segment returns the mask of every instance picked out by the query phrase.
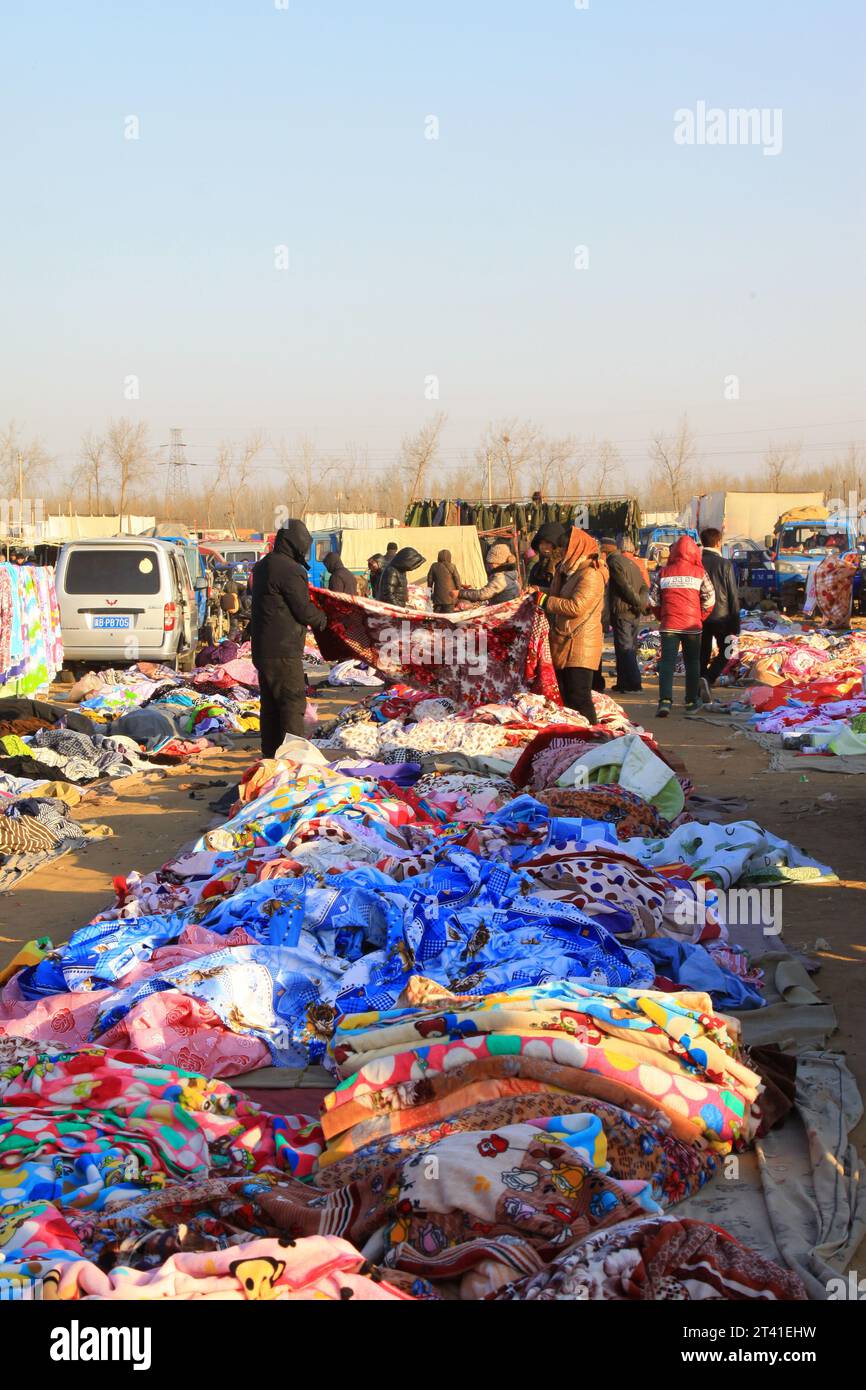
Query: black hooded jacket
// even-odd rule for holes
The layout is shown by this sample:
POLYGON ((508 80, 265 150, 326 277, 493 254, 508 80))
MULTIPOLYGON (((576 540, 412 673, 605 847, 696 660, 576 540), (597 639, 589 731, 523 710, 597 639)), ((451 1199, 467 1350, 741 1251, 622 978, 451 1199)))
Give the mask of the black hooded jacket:
POLYGON ((557 561, 553 556, 544 556, 539 553, 539 543, 546 541, 558 550, 564 551, 567 542, 568 532, 566 527, 558 522, 546 522, 541 525, 531 541, 532 548, 538 555, 527 576, 528 585, 549 591, 557 561))
POLYGON ((328 588, 332 592, 347 594, 353 596, 357 596, 357 580, 355 575, 344 565, 340 556, 334 551, 324 557, 323 563, 330 576, 328 588))
POLYGON ((407 547, 397 552, 393 559, 383 570, 377 592, 377 599, 386 603, 405 607, 408 600, 408 574, 425 564, 424 557, 411 547, 407 547))
POLYGON ((327 616, 310 600, 306 559, 311 543, 310 533, 300 520, 291 520, 277 534, 273 551, 257 562, 252 571, 252 615, 250 628, 252 647, 252 660, 257 667, 268 661, 300 658, 303 650, 306 628, 310 627, 315 633, 327 627, 327 616))

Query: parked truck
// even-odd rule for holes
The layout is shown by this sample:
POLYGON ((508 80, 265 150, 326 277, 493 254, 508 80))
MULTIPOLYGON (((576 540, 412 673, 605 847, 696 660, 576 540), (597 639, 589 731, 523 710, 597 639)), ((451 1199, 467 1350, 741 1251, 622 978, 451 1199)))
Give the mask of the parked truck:
POLYGON ((777 520, 783 513, 803 507, 821 507, 824 500, 822 492, 801 491, 781 493, 777 492, 749 492, 715 491, 692 498, 680 514, 679 524, 699 532, 709 527, 722 531, 723 540, 747 539, 766 544, 766 537, 773 532, 777 520))
MULTIPOLYGON (((802 610, 809 575, 833 548, 840 554, 858 550, 858 534, 850 519, 831 516, 824 506, 799 506, 780 514, 773 530, 771 552, 774 565, 772 595, 786 612, 798 612, 802 610)), ((862 571, 858 571, 854 583, 854 602, 859 608, 862 588, 862 571)))
POLYGON ((682 536, 688 536, 697 543, 699 539, 698 532, 694 529, 671 523, 667 524, 640 527, 638 539, 638 553, 645 560, 650 571, 667 562, 671 546, 682 536))

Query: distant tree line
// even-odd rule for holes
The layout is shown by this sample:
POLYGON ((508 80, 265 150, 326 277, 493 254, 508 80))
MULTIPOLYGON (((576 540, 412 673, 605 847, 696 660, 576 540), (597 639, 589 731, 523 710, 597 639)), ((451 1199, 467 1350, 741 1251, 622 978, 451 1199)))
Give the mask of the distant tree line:
POLYGON ((243 439, 220 441, 209 458, 199 451, 184 470, 185 487, 171 493, 166 448, 154 444, 146 424, 121 417, 83 435, 72 458, 56 461, 39 440, 12 423, 0 431, 0 489, 7 500, 18 496, 20 458, 27 498, 40 498, 51 512, 152 515, 210 529, 273 529, 275 516, 311 512, 378 512, 401 518, 410 499, 429 497, 486 498, 489 486, 497 500, 526 497, 539 490, 547 497, 637 495, 643 510, 677 510, 695 493, 721 489, 785 491, 803 489, 823 490, 828 496, 862 495, 866 484, 866 452, 856 441, 838 450, 829 461, 811 461, 803 444, 767 439, 760 463, 745 473, 710 465, 685 414, 672 429, 656 432, 647 440, 642 460, 631 452, 628 467, 614 441, 570 435, 552 436, 528 420, 515 417, 490 423, 473 449, 446 453, 442 444, 448 419, 440 412, 402 440, 391 461, 379 454, 374 461, 367 447, 349 442, 338 454, 322 451, 310 438, 272 439, 261 429, 251 429, 243 439))

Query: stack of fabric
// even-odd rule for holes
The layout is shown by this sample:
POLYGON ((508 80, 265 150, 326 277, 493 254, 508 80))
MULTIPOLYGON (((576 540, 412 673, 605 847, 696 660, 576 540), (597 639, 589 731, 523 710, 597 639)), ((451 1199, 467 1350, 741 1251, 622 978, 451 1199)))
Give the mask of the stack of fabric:
POLYGON ((33 782, 56 780, 76 785, 129 776, 136 772, 149 770, 157 766, 143 757, 137 741, 119 734, 110 736, 99 733, 88 734, 65 728, 41 728, 25 737, 13 733, 0 735, 0 770, 8 776, 33 782))
POLYGON ((169 668, 143 663, 122 672, 109 672, 117 679, 109 680, 86 677, 76 690, 85 696, 79 709, 95 722, 110 726, 112 732, 130 733, 155 751, 171 738, 200 739, 208 734, 257 732, 259 727, 259 706, 257 673, 250 660, 248 643, 244 648, 231 642, 232 658, 202 666, 189 675, 178 673, 169 668))
POLYGON ((866 692, 863 681, 866 668, 866 631, 838 632, 805 627, 788 619, 766 627, 766 616, 747 618, 737 652, 726 669, 729 682, 750 687, 743 699, 728 706, 732 715, 749 716, 745 730, 771 752, 773 767, 786 768, 808 761, 827 770, 866 771, 866 692))
MULTIPOLYGON (((504 699, 468 707, 449 697, 433 696, 398 684, 347 709, 329 725, 321 727, 315 741, 320 747, 351 752, 387 762, 399 758, 418 762, 427 769, 493 773, 508 773, 516 766, 524 749, 543 731, 567 722, 568 729, 591 727, 583 717, 571 711, 564 717, 561 705, 541 695, 519 692, 504 699)), ((632 728, 619 705, 602 693, 595 697, 599 733, 595 737, 613 737, 632 728)))
POLYGON ((744 619, 736 658, 729 665, 729 674, 741 682, 746 680, 774 686, 785 684, 797 687, 819 682, 843 683, 861 676, 866 659, 866 631, 858 630, 843 633, 806 626, 791 621, 768 628, 765 615, 744 619))
POLYGON ((23 878, 50 860, 56 859, 92 839, 105 837, 111 833, 107 826, 73 821, 69 818, 70 806, 66 800, 51 796, 11 796, 0 790, 0 892, 8 892, 17 888, 23 878))

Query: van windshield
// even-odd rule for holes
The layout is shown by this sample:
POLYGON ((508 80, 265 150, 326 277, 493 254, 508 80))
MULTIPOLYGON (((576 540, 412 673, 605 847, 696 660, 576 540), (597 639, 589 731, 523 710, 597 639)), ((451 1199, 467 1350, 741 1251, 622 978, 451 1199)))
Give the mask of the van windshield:
POLYGON ((223 552, 225 560, 229 563, 240 563, 255 562, 259 557, 259 552, 252 549, 244 549, 240 550, 227 550, 223 552))
POLYGON ((124 546, 110 549, 76 549, 68 557, 64 579, 65 592, 70 594, 127 595, 145 595, 159 593, 160 579, 158 555, 151 549, 135 549, 124 546))

